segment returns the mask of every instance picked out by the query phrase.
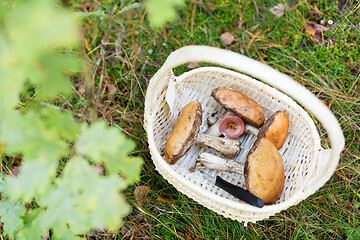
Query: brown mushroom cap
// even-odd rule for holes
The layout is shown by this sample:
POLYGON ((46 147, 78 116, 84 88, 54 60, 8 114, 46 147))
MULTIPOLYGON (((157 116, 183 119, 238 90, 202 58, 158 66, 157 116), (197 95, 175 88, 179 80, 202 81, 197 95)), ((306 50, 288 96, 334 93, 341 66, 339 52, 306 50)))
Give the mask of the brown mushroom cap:
POLYGON ((264 203, 269 204, 274 203, 276 199, 280 196, 284 186, 285 177, 283 163, 282 159, 280 154, 276 148, 273 143, 265 138, 262 138, 255 142, 248 155, 247 154, 244 170, 245 182, 247 190, 256 196, 262 199, 264 203))
POLYGON ((271 141, 275 146, 278 150, 282 147, 287 137, 289 128, 289 119, 286 113, 285 113, 281 111, 277 111, 269 117, 261 128, 257 136, 259 140, 259 138, 265 138, 271 141))
POLYGON ((247 96, 236 90, 228 87, 220 87, 212 90, 211 96, 221 105, 226 109, 230 110, 241 117, 247 123, 258 128, 263 125, 265 119, 263 110, 261 106, 255 101, 247 96))
POLYGON ((199 133, 200 127, 202 123, 202 110, 200 102, 196 101, 192 101, 187 104, 181 111, 177 120, 177 122, 168 139, 165 148, 165 160, 170 164, 175 164, 189 149, 194 143, 195 139, 199 133))

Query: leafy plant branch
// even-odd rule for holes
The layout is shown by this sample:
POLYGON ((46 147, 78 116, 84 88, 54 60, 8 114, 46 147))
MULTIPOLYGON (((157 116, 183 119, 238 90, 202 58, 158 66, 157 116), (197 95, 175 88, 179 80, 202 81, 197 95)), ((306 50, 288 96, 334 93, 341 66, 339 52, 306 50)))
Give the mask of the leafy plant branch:
POLYGON ((52 239, 76 238, 80 234, 84 234, 92 228, 103 228, 115 231, 121 224, 123 217, 131 211, 121 192, 128 185, 139 179, 142 162, 141 157, 130 157, 129 153, 135 149, 136 144, 125 136, 117 127, 111 127, 103 120, 97 120, 97 112, 94 91, 95 86, 88 69, 83 68, 79 57, 64 50, 77 48, 79 43, 78 24, 79 19, 70 11, 56 6, 53 2, 44 0, 1 2, 0 17, 4 34, 0 34, 0 110, 2 114, 0 121, 0 141, 5 155, 20 155, 23 163, 17 176, 1 175, 0 188, 2 199, 0 203, 0 214, 4 232, 10 239, 38 239, 51 233, 52 239), (87 96, 90 112, 91 124, 75 121, 73 114, 51 104, 59 95, 71 96, 71 83, 65 72, 73 72, 83 70, 87 83, 87 96), (105 167, 106 175, 99 174, 94 168, 94 163, 105 167), (19 100, 25 100, 26 104, 19 105, 19 100), (33 93, 28 95, 29 90, 33 93))

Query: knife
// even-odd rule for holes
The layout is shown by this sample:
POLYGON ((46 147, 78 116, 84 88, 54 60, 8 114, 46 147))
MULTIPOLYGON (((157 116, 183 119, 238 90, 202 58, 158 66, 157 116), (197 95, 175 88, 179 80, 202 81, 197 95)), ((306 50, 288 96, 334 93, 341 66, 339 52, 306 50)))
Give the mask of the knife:
POLYGON ((219 176, 214 177, 208 174, 202 172, 205 177, 211 182, 212 182, 218 187, 222 189, 230 194, 235 197, 253 206, 255 206, 261 208, 265 205, 264 204, 263 200, 257 197, 248 191, 239 186, 233 184, 225 180, 219 176))

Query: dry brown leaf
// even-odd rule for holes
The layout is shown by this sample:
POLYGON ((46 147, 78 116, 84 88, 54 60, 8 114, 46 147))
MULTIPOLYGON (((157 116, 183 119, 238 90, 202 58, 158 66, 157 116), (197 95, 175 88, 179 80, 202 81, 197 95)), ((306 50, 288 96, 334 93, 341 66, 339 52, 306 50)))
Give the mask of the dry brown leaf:
POLYGON ((308 33, 310 37, 314 37, 316 33, 316 28, 313 26, 308 24, 307 26, 306 24, 306 30, 305 28, 306 33, 308 33))
POLYGON ((308 34, 311 40, 315 42, 319 42, 324 43, 323 32, 328 31, 329 29, 329 28, 323 25, 319 24, 315 22, 309 21, 306 26, 305 32, 308 33, 308 34))
POLYGON ((285 8, 284 4, 280 4, 282 3, 278 4, 271 8, 269 11, 273 14, 280 18, 284 13, 285 8))
POLYGON ((96 174, 103 175, 105 174, 105 170, 104 166, 100 165, 93 165, 93 169, 96 174))
POLYGON ((115 95, 115 94, 118 90, 116 86, 112 84, 108 84, 107 89, 108 87, 108 92, 111 96, 115 95))
POLYGON ((140 205, 144 203, 145 203, 146 197, 151 190, 150 189, 148 186, 137 186, 134 191, 135 201, 140 205))
POLYGON ((227 45, 231 45, 233 42, 235 38, 230 32, 225 32, 221 34, 220 38, 221 42, 227 45))
POLYGON ((20 170, 20 166, 16 167, 11 170, 11 174, 16 177, 17 177, 18 173, 19 175, 20 170))
POLYGON ((190 62, 189 64, 188 62, 187 68, 190 68, 191 69, 200 67, 199 63, 195 62, 190 62))

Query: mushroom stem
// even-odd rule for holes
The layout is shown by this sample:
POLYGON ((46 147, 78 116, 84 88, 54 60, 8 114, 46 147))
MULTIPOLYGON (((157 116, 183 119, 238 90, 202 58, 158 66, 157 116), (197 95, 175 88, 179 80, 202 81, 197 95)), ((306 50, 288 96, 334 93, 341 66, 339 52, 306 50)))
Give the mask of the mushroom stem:
POLYGON ((209 127, 213 125, 214 123, 215 125, 215 123, 217 120, 218 119, 212 116, 209 116, 207 119, 207 123, 209 127))
POLYGON ((207 153, 204 152, 200 154, 195 163, 190 169, 191 172, 201 169, 207 169, 223 171, 234 173, 243 174, 244 168, 244 164, 231 159, 226 159, 207 153))
POLYGON ((195 140, 196 144, 197 143, 203 144, 216 150, 222 153, 225 157, 232 158, 239 154, 240 150, 240 145, 241 145, 239 141, 235 139, 217 137, 208 135, 207 134, 199 133, 195 140))
POLYGON ((259 129, 255 127, 248 124, 246 124, 245 127, 244 132, 249 134, 258 135, 259 131, 259 129))

